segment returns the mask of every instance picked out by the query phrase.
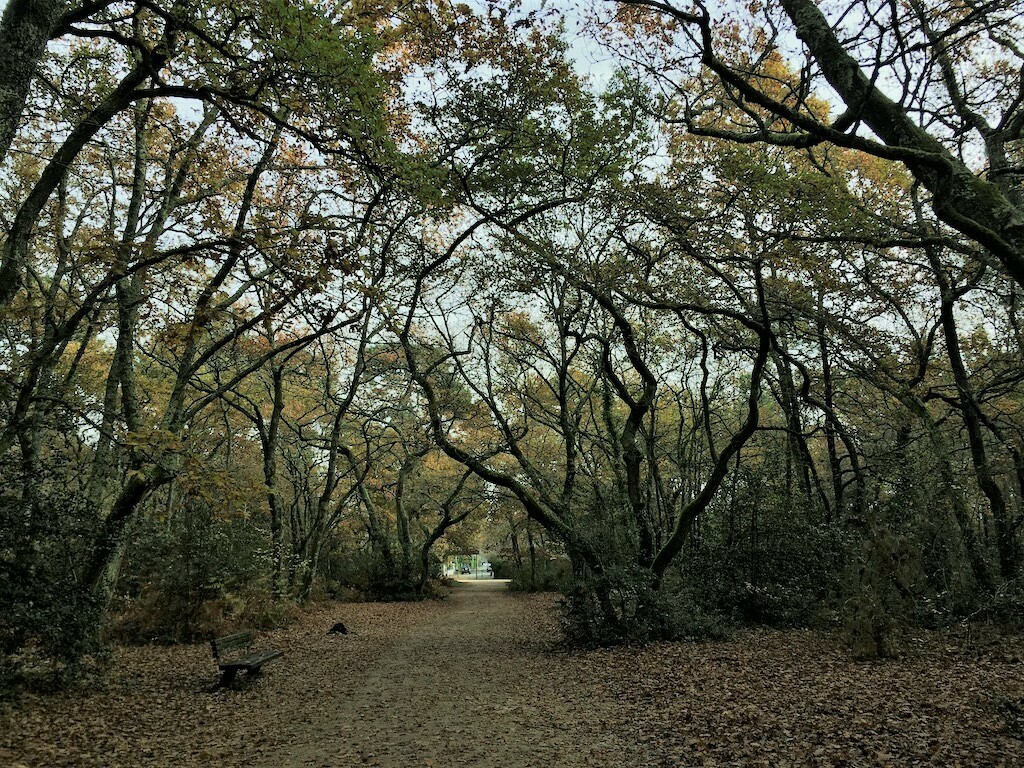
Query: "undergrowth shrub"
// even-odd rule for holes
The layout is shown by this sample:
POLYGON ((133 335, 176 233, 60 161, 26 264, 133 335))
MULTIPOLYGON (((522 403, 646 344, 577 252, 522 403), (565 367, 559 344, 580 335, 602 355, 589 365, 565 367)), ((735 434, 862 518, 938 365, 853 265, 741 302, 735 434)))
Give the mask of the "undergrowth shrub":
POLYGON ((560 602, 561 611, 560 620, 564 641, 571 646, 594 647, 622 644, 640 644, 661 640, 683 640, 696 641, 722 639, 728 635, 729 623, 725 617, 703 605, 685 590, 665 588, 654 590, 641 578, 624 579, 620 576, 608 593, 615 617, 610 621, 598 598, 597 585, 591 580, 578 580, 564 595, 560 602))
POLYGON ((847 640, 854 658, 865 660, 892 656, 897 652, 901 636, 911 623, 916 597, 920 595, 925 583, 919 550, 914 539, 880 526, 875 526, 865 532, 860 549, 855 558, 851 558, 847 590, 849 595, 845 601, 842 612, 847 640))
POLYGON ((672 573, 699 604, 711 611, 724 614, 736 622, 781 628, 813 626, 830 620, 844 591, 842 571, 856 540, 838 526, 784 527, 754 540, 720 541, 709 536, 684 551, 672 573))
POLYGON ((43 476, 39 480, 41 501, 33 509, 18 496, 0 489, 0 509, 4 514, 4 525, 0 525, 0 697, 10 696, 18 689, 52 690, 66 686, 103 659, 98 634, 100 610, 91 592, 81 584, 77 569, 89 553, 88 544, 93 541, 97 530, 95 514, 84 501, 43 476))
POLYGON ((199 603, 187 605, 160 591, 145 592, 134 599, 122 599, 116 603, 104 634, 105 640, 123 643, 165 643, 192 642, 222 635, 244 628, 267 630, 290 624, 301 616, 301 607, 294 601, 275 597, 267 590, 253 590, 242 594, 226 593, 199 603))
POLYGON ((254 519, 237 515, 225 519, 199 500, 187 499, 180 514, 164 519, 154 516, 139 520, 120 575, 106 636, 121 642, 184 642, 205 639, 240 626, 275 626, 286 619, 292 609, 286 601, 275 601, 269 577, 271 570, 268 533, 254 519))
POLYGON ((416 601, 446 594, 439 585, 440 567, 438 562, 431 563, 431 576, 422 592, 418 588, 419 575, 418 571, 419 563, 412 563, 405 574, 397 561, 389 566, 373 553, 363 549, 339 549, 329 553, 322 564, 322 591, 333 599, 351 602, 360 601, 416 601))
POLYGON ((572 587, 572 566, 566 558, 559 557, 549 558, 537 558, 535 564, 524 563, 522 567, 516 567, 514 563, 499 563, 496 567, 492 562, 495 578, 511 578, 509 588, 516 591, 529 592, 564 592, 572 587))

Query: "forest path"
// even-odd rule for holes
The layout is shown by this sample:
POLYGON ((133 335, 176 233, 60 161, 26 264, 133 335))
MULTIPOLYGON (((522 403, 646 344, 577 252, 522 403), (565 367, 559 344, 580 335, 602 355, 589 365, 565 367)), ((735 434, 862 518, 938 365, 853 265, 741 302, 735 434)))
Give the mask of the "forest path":
MULTIPOLYGON (((572 678, 571 669, 548 651, 551 639, 549 615, 539 615, 539 603, 510 594, 502 582, 486 580, 461 582, 453 592, 448 610, 428 614, 420 621, 403 627, 392 645, 354 679, 323 682, 322 695, 310 719, 285 718, 273 751, 264 753, 257 765, 270 768, 354 766, 364 764, 389 767, 448 766, 511 768, 549 765, 562 767, 643 765, 634 742, 620 732, 623 725, 616 701, 590 682, 572 678)), ((349 676, 351 671, 338 664, 336 675, 349 676)), ((334 642, 345 643, 345 636, 332 638, 334 642)))

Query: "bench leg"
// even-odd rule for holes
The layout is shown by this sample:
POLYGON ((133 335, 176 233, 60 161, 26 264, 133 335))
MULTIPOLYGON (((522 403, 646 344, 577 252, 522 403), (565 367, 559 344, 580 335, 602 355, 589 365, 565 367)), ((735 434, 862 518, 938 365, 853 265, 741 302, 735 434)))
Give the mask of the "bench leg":
POLYGON ((237 673, 237 668, 232 668, 234 667, 223 670, 220 682, 221 687, 231 687, 237 673))

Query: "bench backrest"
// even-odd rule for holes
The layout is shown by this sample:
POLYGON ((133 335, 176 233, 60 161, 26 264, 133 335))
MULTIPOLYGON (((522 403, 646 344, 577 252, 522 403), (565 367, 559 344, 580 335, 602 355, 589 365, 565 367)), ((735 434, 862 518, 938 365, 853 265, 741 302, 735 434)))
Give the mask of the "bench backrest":
POLYGON ((249 647, 252 643, 254 638, 254 632, 250 631, 245 631, 212 640, 211 645, 212 654, 214 658, 220 658, 226 656, 237 654, 249 647))

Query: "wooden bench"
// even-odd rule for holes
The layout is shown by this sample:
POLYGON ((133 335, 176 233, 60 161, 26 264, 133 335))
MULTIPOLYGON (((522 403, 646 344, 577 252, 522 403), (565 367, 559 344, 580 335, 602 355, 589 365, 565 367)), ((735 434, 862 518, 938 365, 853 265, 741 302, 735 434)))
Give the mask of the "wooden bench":
POLYGON ((243 631, 212 640, 211 645, 213 658, 218 661, 218 669, 222 672, 221 681, 221 686, 230 686, 238 671, 243 669, 250 675, 258 675, 263 664, 283 655, 283 651, 277 650, 270 650, 253 654, 248 652, 256 634, 251 631, 243 631))

